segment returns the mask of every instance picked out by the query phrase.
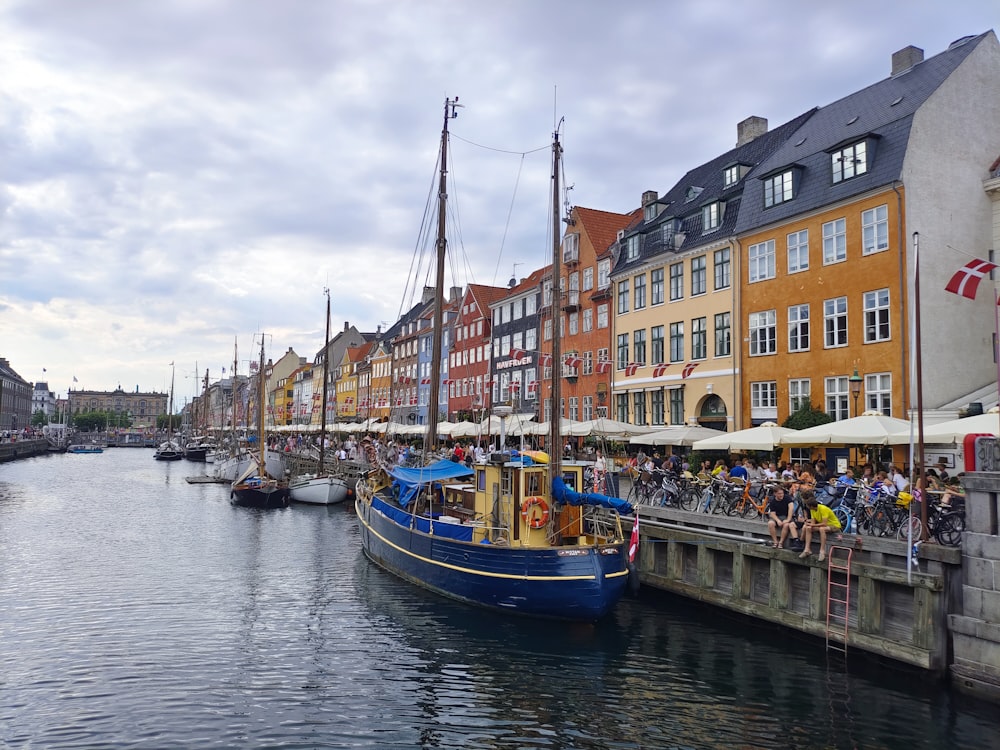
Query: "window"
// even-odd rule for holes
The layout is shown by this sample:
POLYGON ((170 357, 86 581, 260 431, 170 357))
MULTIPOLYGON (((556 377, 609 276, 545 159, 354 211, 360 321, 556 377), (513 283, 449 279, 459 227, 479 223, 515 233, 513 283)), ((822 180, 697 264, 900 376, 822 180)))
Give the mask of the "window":
POLYGON ((533 351, 537 349, 537 328, 530 328, 525 331, 524 342, 525 340, 525 349, 529 351, 533 351))
POLYGON ((751 283, 775 277, 775 240, 768 240, 761 243, 750 245, 748 250, 749 266, 749 282, 751 283))
POLYGON ((579 414, 578 402, 578 397, 572 395, 569 399, 569 419, 574 421, 578 420, 579 414))
POLYGON ((824 344, 825 348, 831 348, 847 346, 847 296, 824 301, 824 327, 825 337, 824 344))
POLYGON ((524 349, 524 332, 517 332, 512 335, 511 346, 516 349, 524 349))
POLYGON ((810 404, 811 400, 810 389, 811 391, 811 383, 810 379, 789 379, 789 412, 793 413, 810 404))
POLYGON ((598 289, 604 289, 608 287, 610 283, 611 259, 600 260, 598 264, 598 289))
POLYGON ((629 336, 626 332, 617 336, 617 369, 625 369, 628 363, 629 347, 629 336))
POLYGON ((639 234, 634 234, 625 239, 625 255, 626 261, 632 261, 638 259, 639 255, 641 235, 639 234))
POLYGON ((598 320, 597 327, 600 329, 609 327, 609 304, 603 304, 598 306, 598 320))
POLYGON ((646 305, 646 275, 638 275, 633 278, 633 289, 634 293, 633 308, 635 310, 643 309, 646 305))
POLYGON ((765 208, 783 203, 792 199, 793 195, 793 170, 788 170, 764 179, 764 204, 765 208))
POLYGON ((543 281, 542 290, 542 303, 543 307, 551 306, 553 297, 552 292, 552 280, 543 281))
POLYGON ((672 425, 683 425, 685 421, 684 392, 684 388, 676 388, 669 391, 670 395, 670 421, 672 425))
POLYGON ((729 288, 731 284, 731 256, 729 247, 714 252, 714 290, 729 288))
POLYGON ((583 291, 588 291, 594 288, 594 271, 593 267, 588 267, 583 270, 583 291))
POLYGON ((664 302, 664 272, 662 267, 651 271, 651 304, 656 305, 664 302))
POLYGON ((537 400, 538 386, 535 368, 529 368, 524 371, 524 380, 527 385, 524 388, 523 397, 527 400, 537 400))
POLYGON ((770 310, 750 314, 749 319, 750 351, 751 356, 774 354, 776 350, 776 310, 770 310))
POLYGON ((864 343, 872 343, 890 340, 890 330, 889 289, 876 290, 878 291, 867 292, 863 294, 865 328, 864 343))
POLYGON ((626 279, 617 283, 617 314, 624 314, 629 312, 629 283, 626 279))
POLYGON ((691 259, 691 294, 694 295, 704 294, 707 289, 706 274, 706 256, 700 256, 691 259))
POLYGON ((708 232, 713 231, 720 226, 725 209, 725 203, 721 201, 716 201, 702 208, 702 222, 703 232, 708 232))
POLYGON ((866 409, 879 412, 887 416, 892 416, 892 396, 891 373, 876 373, 865 375, 865 391, 866 409))
POLYGON ((673 301, 683 298, 683 274, 684 272, 683 263, 676 263, 669 266, 670 284, 670 300, 673 301))
POLYGON ((656 425, 664 425, 665 410, 664 391, 661 389, 653 391, 650 395, 651 424, 656 425))
POLYGON ((633 392, 634 424, 639 425, 645 425, 646 423, 645 392, 641 390, 633 392))
POLYGON ((794 352, 809 351, 809 304, 788 307, 788 352, 794 352))
POLYGON ((664 328, 663 324, 651 328, 651 357, 650 362, 657 364, 664 362, 665 347, 664 328))
POLYGON ((620 393, 616 395, 616 408, 618 421, 628 422, 628 393, 620 393))
POLYGON ((883 205, 862 212, 862 224, 863 256, 888 249, 888 230, 887 205, 883 205))
POLYGON ((832 377, 825 378, 826 404, 826 412, 835 420, 839 420, 849 418, 849 408, 848 404, 849 388, 848 377, 844 376, 832 377))
POLYGON ((740 177, 740 168, 738 164, 724 168, 724 189, 731 187, 739 181, 740 177))
POLYGON ((520 299, 512 303, 512 320, 518 320, 523 317, 524 303, 524 299, 520 299))
POLYGON ((670 324, 670 362, 677 362, 682 361, 684 357, 684 329, 683 322, 679 322, 670 324))
POLYGON ((583 331, 588 332, 592 331, 593 327, 593 309, 587 309, 583 311, 583 331))
POLYGON ((568 323, 568 335, 574 335, 578 334, 579 330, 579 313, 575 312, 569 314, 568 323))
POLYGON ((551 340, 553 335, 553 322, 551 318, 544 320, 543 327, 543 337, 545 341, 551 340))
POLYGON ((750 384, 751 388, 751 409, 771 409, 777 407, 776 381, 767 381, 763 382, 753 382, 750 384))
POLYGON ((585 422, 593 419, 593 396, 587 395, 582 398, 583 409, 582 412, 582 418, 585 422))
POLYGON ((593 355, 593 351, 587 351, 583 353, 582 375, 592 375, 594 370, 593 355))
POLYGON ((707 358, 707 318, 701 317, 692 320, 691 357, 696 360, 707 358))
POLYGON ((634 353, 633 362, 646 364, 646 330, 642 329, 634 331, 633 336, 633 351, 634 353))
POLYGON ((844 180, 863 174, 867 172, 867 150, 865 141, 861 141, 831 153, 832 177, 833 183, 838 183, 844 180))
POLYGON ((726 356, 731 355, 731 314, 727 312, 715 314, 715 357, 726 356))
POLYGON ((842 218, 822 225, 823 245, 823 264, 830 264, 846 260, 846 220, 842 218))
POLYGON ((789 274, 798 272, 808 270, 809 266, 808 230, 803 230, 787 234, 787 247, 788 269, 789 274))
POLYGON ((644 206, 644 221, 647 222, 651 221, 656 218, 657 214, 657 205, 654 201, 644 206))

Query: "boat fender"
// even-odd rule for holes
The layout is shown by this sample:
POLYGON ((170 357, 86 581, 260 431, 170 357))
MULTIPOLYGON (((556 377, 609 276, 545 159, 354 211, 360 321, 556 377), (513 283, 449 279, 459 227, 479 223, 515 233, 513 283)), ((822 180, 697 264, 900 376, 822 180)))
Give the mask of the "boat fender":
POLYGON ((531 529, 538 529, 542 528, 548 523, 549 517, 549 508, 543 497, 533 496, 525 499, 522 504, 521 509, 521 514, 523 519, 531 529), (541 508, 541 515, 536 516, 531 513, 532 508, 537 507, 541 508))
POLYGON ((627 564, 628 576, 628 589, 631 595, 638 595, 640 587, 640 584, 636 567, 634 563, 631 562, 627 564))

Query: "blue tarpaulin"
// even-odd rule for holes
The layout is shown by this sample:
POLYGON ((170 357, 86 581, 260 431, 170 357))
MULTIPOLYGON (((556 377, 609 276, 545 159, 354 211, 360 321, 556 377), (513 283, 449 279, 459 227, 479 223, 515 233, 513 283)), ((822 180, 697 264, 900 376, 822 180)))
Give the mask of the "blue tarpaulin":
POLYGON ((428 466, 420 467, 394 467, 389 473, 393 478, 393 494, 398 497, 399 504, 405 507, 417 494, 420 486, 433 482, 438 482, 461 477, 468 477, 474 474, 474 470, 462 464, 448 460, 442 460, 428 466))
POLYGON ((569 488, 561 477, 555 477, 552 482, 552 497, 559 502, 577 506, 584 505, 597 505, 613 509, 622 514, 630 514, 634 511, 632 505, 626 501, 598 493, 579 493, 569 488))

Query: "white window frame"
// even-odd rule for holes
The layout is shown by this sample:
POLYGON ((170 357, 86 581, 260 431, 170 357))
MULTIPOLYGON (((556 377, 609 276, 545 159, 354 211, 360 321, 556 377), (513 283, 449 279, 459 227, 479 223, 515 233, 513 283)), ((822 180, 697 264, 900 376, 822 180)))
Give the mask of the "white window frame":
POLYGON ((846 226, 846 220, 844 217, 822 224, 823 252, 823 264, 828 265, 846 261, 847 257, 846 226))
POLYGON ((889 250, 888 209, 887 203, 861 212, 862 228, 862 255, 868 255, 889 250))
POLYGON ((771 239, 763 242, 753 244, 748 247, 748 261, 749 283, 753 283, 774 278, 776 273, 775 264, 775 240, 771 239))
POLYGON ((833 184, 867 173, 868 169, 867 158, 867 144, 865 140, 861 140, 832 153, 831 158, 832 180, 833 184))
POLYGON ((764 179, 764 204, 765 208, 771 207, 777 205, 790 201, 794 197, 793 192, 793 170, 790 169, 783 172, 776 174, 764 179))
POLYGON ((787 272, 791 274, 809 270, 809 252, 808 229, 804 229, 799 231, 793 232, 787 234, 787 272))
POLYGON ((810 304, 800 304, 788 307, 788 352, 805 352, 810 350, 810 304))
POLYGON ((788 379, 789 414, 794 413, 807 404, 811 403, 811 379, 807 378, 788 379))
POLYGON ((824 300, 823 306, 824 312, 824 349, 848 347, 848 305, 846 295, 835 298, 824 300))
POLYGON ((849 378, 844 376, 825 377, 824 382, 826 411, 835 421, 850 418, 849 395, 849 378))
POLYGON ((876 411, 887 416, 892 416, 892 378, 891 373, 869 373, 865 375, 865 398, 866 410, 876 411))
POLYGON ((864 343, 877 343, 891 340, 890 293, 888 288, 863 293, 864 325, 864 343))
POLYGON ((763 356, 776 354, 776 310, 770 310, 750 313, 748 330, 750 340, 749 344, 750 356, 763 356))
POLYGON ((605 303, 598 306, 597 311, 597 325, 598 329, 609 328, 609 304, 605 303))

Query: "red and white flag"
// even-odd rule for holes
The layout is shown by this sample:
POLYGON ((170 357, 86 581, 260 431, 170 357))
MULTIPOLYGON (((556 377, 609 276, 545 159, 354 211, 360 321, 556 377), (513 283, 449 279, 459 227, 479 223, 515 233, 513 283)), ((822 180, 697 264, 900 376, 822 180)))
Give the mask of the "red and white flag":
POLYGON ((629 561, 630 563, 634 562, 639 543, 639 515, 637 511, 634 511, 634 523, 630 539, 629 554, 629 561))
POLYGON ((691 373, 700 363, 695 362, 693 363, 689 363, 685 365, 682 371, 682 379, 686 379, 691 373))
POLYGON ((526 355, 526 351, 522 349, 514 348, 509 349, 509 357, 512 359, 523 359, 526 355))
POLYGON ((663 376, 670 365, 668 364, 661 363, 654 366, 653 371, 653 376, 654 378, 663 376))
POLYGON ((550 354, 540 354, 538 359, 539 363, 542 367, 547 367, 551 366, 552 358, 550 354))
POLYGON ((577 356, 568 355, 570 356, 565 357, 564 362, 565 366, 573 368, 577 368, 581 366, 583 359, 577 356))
POLYGON ((635 375, 637 371, 640 366, 640 363, 631 362, 626 365, 624 369, 625 376, 631 376, 635 375))
POLYGON ((979 283, 986 275, 998 267, 995 263, 981 259, 973 259, 952 276, 945 288, 948 291, 970 299, 975 299, 979 283))
POLYGON ((539 380, 533 380, 528 383, 528 392, 536 392, 538 388, 539 384, 539 380))
POLYGON ((596 372, 606 374, 611 372, 613 365, 612 361, 608 360, 598 360, 596 364, 596 372))

